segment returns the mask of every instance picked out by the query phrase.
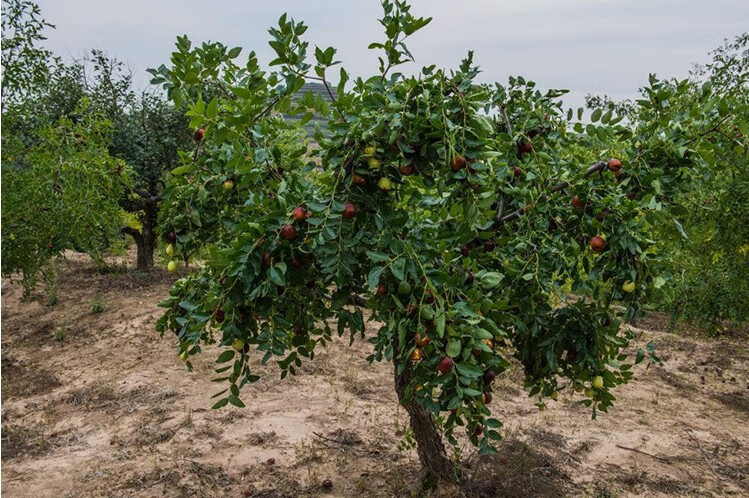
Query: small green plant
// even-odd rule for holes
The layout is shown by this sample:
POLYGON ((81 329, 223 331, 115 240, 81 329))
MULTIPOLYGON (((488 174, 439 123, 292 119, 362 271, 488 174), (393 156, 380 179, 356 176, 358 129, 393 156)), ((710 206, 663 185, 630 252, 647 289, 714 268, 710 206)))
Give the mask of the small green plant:
POLYGON ((105 300, 102 296, 98 296, 91 304, 91 312, 95 314, 102 313, 107 309, 107 305, 105 300))
POLYGON ((63 324, 56 329, 55 336, 55 340, 59 342, 61 342, 65 339, 66 333, 66 328, 63 324))
POLYGON ((58 291, 59 269, 59 262, 56 260, 52 260, 46 269, 42 271, 43 278, 45 285, 46 304, 50 307, 55 306, 58 302, 58 291))
POLYGON ((58 296, 56 292, 52 293, 47 294, 47 299, 46 303, 48 307, 50 307, 55 306, 58 302, 58 296))

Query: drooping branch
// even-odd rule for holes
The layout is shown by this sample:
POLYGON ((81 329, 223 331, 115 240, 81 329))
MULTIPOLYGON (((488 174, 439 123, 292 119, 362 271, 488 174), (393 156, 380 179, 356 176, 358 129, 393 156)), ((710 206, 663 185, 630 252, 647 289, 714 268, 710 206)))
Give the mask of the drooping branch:
MULTIPOLYGON (((503 216, 498 216, 495 220, 495 226, 521 217, 526 212, 526 208, 521 208, 503 216)), ((607 162, 601 161, 588 168, 583 176, 585 178, 597 172, 603 171, 607 166, 607 162)), ((550 189, 550 193, 557 193, 569 187, 571 183, 564 181, 566 182, 561 182, 555 185, 550 189)), ((535 202, 543 202, 549 198, 548 194, 544 194, 535 202)))

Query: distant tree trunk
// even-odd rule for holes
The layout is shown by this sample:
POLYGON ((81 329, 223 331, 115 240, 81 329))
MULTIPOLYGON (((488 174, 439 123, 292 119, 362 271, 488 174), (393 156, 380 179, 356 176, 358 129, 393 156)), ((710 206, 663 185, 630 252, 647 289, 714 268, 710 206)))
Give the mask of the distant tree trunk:
POLYGON ((407 363, 402 373, 398 373, 400 361, 394 360, 395 378, 395 387, 399 401, 409 415, 410 423, 417 445, 417 452, 427 481, 431 484, 437 484, 443 482, 455 482, 457 478, 455 466, 448 457, 441 436, 437 430, 430 411, 422 405, 415 402, 404 402, 406 388, 410 381, 410 367, 407 363))
POLYGON ((146 203, 140 217, 142 227, 140 231, 130 227, 123 227, 122 231, 132 236, 136 244, 137 250, 137 270, 148 270, 152 268, 154 264, 154 254, 157 243, 156 223, 157 223, 157 203, 146 203))

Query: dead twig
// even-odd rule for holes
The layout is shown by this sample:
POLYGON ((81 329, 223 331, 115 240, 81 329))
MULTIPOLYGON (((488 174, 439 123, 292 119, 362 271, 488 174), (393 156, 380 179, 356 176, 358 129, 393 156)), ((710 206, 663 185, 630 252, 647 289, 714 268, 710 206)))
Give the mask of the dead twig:
POLYGON ((657 456, 638 449, 617 444, 616 443, 616 447, 622 449, 634 452, 645 455, 662 462, 668 464, 672 463, 668 459, 657 456))
POLYGON ((693 436, 691 428, 684 427, 683 429, 689 438, 691 440, 695 443, 703 458, 706 463, 712 472, 720 481, 724 481, 726 479, 719 475, 708 458, 706 452, 702 447, 699 441, 693 436))
POLYGON ((329 438, 323 435, 313 431, 313 434, 317 437, 324 440, 332 442, 338 444, 342 446, 350 446, 358 443, 355 441, 351 441, 341 440, 329 438))

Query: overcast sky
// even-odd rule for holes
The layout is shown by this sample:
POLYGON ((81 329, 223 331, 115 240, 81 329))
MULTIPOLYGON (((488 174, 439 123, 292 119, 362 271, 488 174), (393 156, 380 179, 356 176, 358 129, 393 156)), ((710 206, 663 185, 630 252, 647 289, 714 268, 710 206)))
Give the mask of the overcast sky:
MULTIPOLYGON (((749 29, 749 0, 412 0, 414 15, 434 17, 433 22, 413 37, 409 45, 419 67, 432 64, 454 68, 471 48, 475 51, 475 61, 483 68, 482 81, 505 81, 509 75, 522 75, 537 82, 543 88, 567 88, 573 93, 565 100, 570 105, 581 105, 587 93, 605 93, 617 98, 632 98, 650 74, 686 77, 693 63, 707 61, 707 53, 727 39, 749 29)), ((37 0, 46 19, 57 27, 49 33, 48 47, 60 55, 82 55, 86 49, 99 48, 131 65, 140 84, 147 85, 145 69, 167 63, 177 35, 186 34, 194 41, 214 40, 257 52, 263 65, 272 60, 267 31, 284 11, 308 24, 307 38, 312 45, 336 47, 345 67, 354 75, 369 75, 377 70, 376 53, 367 49, 368 43, 384 38, 377 20, 381 8, 378 0, 68 0, 37 0)))

